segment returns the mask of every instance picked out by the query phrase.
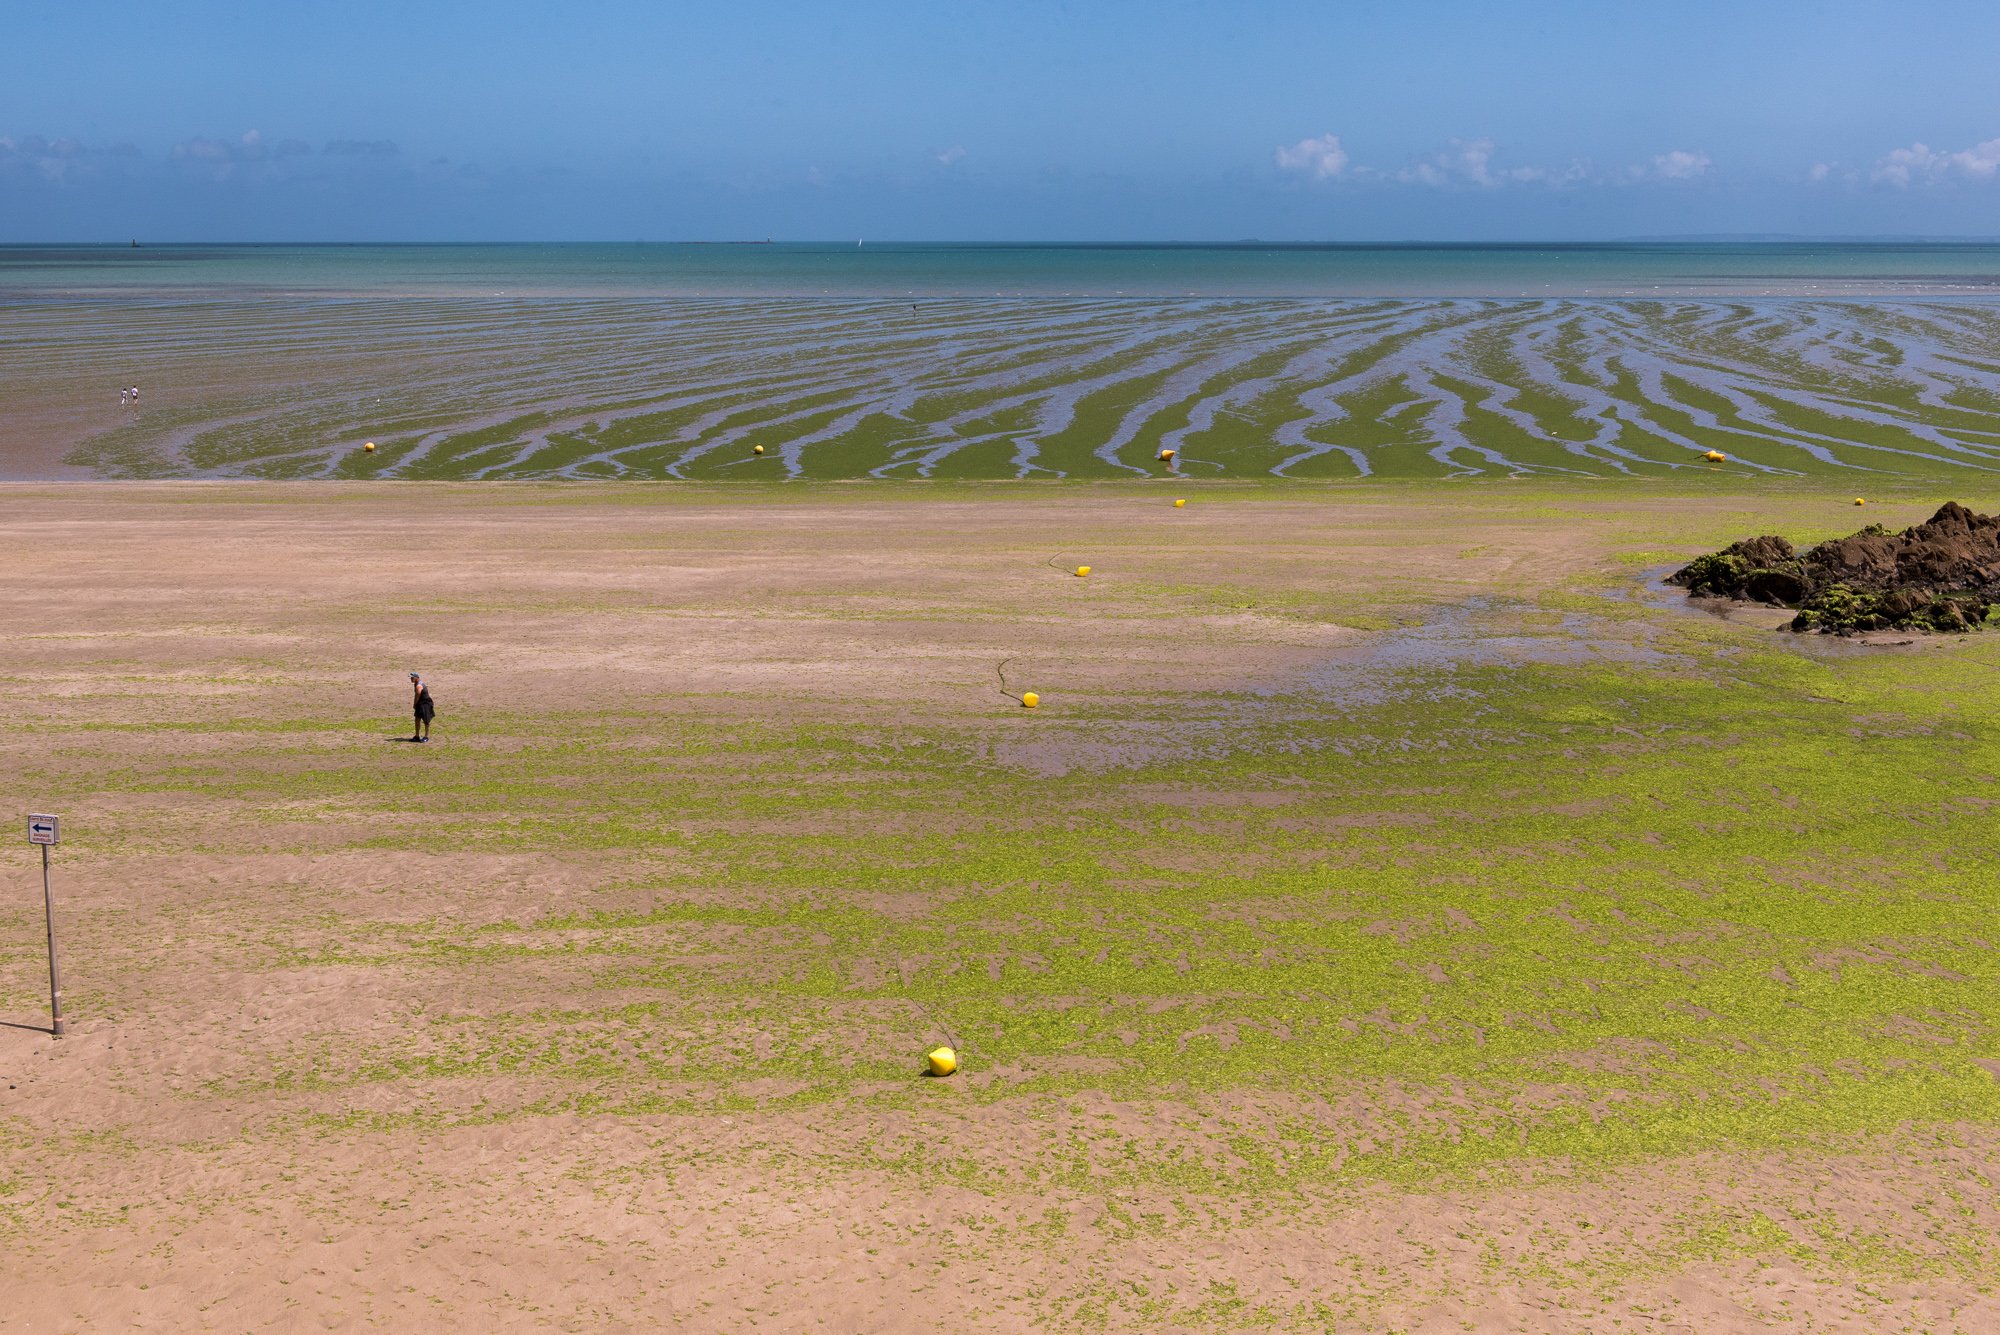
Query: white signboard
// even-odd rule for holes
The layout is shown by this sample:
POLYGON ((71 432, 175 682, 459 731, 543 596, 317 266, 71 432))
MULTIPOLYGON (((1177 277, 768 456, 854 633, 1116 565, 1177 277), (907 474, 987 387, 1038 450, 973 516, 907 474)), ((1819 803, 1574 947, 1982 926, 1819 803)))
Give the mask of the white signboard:
POLYGON ((33 845, 54 845, 59 843, 59 817, 52 815, 35 814, 28 817, 29 842, 33 845))

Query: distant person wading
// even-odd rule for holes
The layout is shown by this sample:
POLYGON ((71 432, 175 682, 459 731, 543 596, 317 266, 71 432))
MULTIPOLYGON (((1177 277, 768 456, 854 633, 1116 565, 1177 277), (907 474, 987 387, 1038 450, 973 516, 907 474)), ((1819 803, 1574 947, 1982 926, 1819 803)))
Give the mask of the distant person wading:
POLYGON ((415 742, 427 742, 435 709, 430 691, 418 673, 412 672, 410 676, 413 692, 414 731, 410 741, 415 742))

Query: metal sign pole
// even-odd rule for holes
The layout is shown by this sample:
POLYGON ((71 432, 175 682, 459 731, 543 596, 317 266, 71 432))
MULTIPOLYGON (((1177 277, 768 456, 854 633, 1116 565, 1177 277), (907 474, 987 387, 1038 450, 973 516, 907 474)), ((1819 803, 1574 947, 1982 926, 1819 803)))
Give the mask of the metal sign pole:
POLYGON ((54 815, 32 814, 28 819, 29 842, 40 847, 41 853, 50 980, 52 1033, 59 1041, 64 1035, 64 1023, 61 1007, 61 990, 52 894, 50 879, 50 847, 60 841, 60 818, 54 815))
POLYGON ((49 845, 43 844, 41 848, 50 977, 52 1030, 53 1037, 60 1040, 64 1035, 64 1023, 61 1006, 61 990, 52 894, 50 886, 49 845))

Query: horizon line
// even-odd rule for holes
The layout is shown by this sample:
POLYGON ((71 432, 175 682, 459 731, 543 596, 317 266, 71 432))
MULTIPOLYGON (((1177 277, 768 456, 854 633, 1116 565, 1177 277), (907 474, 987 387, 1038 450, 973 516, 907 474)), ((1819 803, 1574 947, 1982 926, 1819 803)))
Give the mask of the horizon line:
MULTIPOLYGON (((1220 239, 1109 239, 1099 238, 1027 239, 883 238, 873 245, 984 248, 1105 248, 1109 249, 1281 247, 1321 249, 1563 247, 1694 244, 1776 245, 1795 244, 2000 244, 2000 234, 1934 234, 1878 233, 1826 234, 1747 232, 1628 235, 1611 237, 1565 237, 1465 239, 1383 238, 1341 240, 1255 237, 1220 239)), ((469 247, 526 246, 825 246, 865 250, 867 238, 776 238, 728 237, 552 239, 445 239, 423 238, 375 239, 146 239, 131 237, 122 240, 0 239, 0 248, 146 249, 152 247, 469 247)))

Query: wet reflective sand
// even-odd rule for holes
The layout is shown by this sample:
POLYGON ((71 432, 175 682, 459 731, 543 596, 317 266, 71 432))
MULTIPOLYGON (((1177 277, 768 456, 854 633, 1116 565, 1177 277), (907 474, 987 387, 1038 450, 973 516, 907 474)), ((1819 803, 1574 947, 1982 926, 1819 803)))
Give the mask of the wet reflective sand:
POLYGON ((37 300, 0 307, 0 476, 47 476, 62 462, 89 476, 694 479, 1256 477, 1628 476, 1704 468, 1702 451, 1726 452, 1726 472, 1974 477, 2000 466, 2000 308, 1984 301, 1218 300, 707 300, 152 296, 37 300), (140 410, 120 409, 118 390, 143 387, 140 410))

